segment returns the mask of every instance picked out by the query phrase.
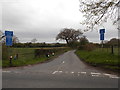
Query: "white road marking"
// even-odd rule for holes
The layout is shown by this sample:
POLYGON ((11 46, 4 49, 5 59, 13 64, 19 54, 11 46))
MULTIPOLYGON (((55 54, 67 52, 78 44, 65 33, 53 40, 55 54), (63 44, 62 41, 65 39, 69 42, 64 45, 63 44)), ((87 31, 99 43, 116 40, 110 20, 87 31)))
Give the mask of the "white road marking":
POLYGON ((101 73, 97 73, 91 72, 91 74, 96 75, 101 75, 101 73))
POLYGON ((108 77, 113 78, 120 78, 116 75, 111 75, 108 77))
POLYGON ((70 72, 73 74, 75 72, 70 72))
POLYGON ((120 77, 114 76, 113 76, 109 78, 114 78, 119 79, 120 77))
POLYGON ((104 74, 103 75, 108 76, 112 75, 110 74, 102 73, 104 74))
POLYGON ((59 71, 57 72, 62 73, 64 71, 59 71))
POLYGON ((81 74, 86 74, 86 72, 81 72, 81 74))
POLYGON ((57 72, 62 73, 64 71, 55 71, 51 74, 56 74, 57 72))
POLYGON ((65 63, 65 61, 62 62, 65 63))
POLYGON ((103 75, 108 76, 110 78, 116 78, 116 79, 120 78, 120 77, 116 76, 118 75, 106 74, 108 73, 103 73, 103 75))
POLYGON ((94 76, 99 77, 101 75, 91 75, 94 76))
POLYGON ((91 75, 94 76, 98 77, 102 74, 100 73, 99 73, 91 72, 91 75))
MULTIPOLYGON (((90 72, 89 76, 90 75, 93 77, 102 77, 100 76, 104 77, 102 76, 108 76, 110 78, 116 78, 116 79, 120 78, 120 77, 119 77, 116 75, 109 74, 105 73, 100 73, 90 72)), ((81 76, 79 75, 82 74, 86 75, 88 73, 86 72, 77 72, 77 76, 81 76)), ((55 71, 51 74, 62 73, 63 73, 63 72, 64 71, 55 71)), ((73 74, 76 73, 72 71, 72 72, 69 73, 73 74)), ((66 71, 64 73, 68 73, 70 72, 66 71)), ((4 72, 8 72, 10 71, 6 71, 4 72)), ((20 72, 15 72, 18 73, 20 72)))
POLYGON ((59 71, 55 71, 51 74, 54 74, 58 72, 59 71))
POLYGON ((10 73, 12 71, 1 71, 5 73, 10 73))

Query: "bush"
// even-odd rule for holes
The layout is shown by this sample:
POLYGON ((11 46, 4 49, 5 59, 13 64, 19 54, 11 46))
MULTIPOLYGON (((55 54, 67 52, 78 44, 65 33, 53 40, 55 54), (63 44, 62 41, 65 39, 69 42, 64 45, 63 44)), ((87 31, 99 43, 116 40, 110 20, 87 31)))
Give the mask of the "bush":
POLYGON ((67 45, 70 47, 74 49, 78 48, 79 44, 79 42, 71 42, 67 45))
POLYGON ((7 48, 3 43, 2 48, 2 60, 7 60, 8 58, 8 49, 7 48))
POLYGON ((55 53, 62 50, 65 50, 60 48, 59 49, 51 48, 49 49, 35 49, 35 54, 34 52, 35 58, 38 57, 48 54, 51 55, 49 54, 55 53))
POLYGON ((85 48, 85 46, 84 45, 80 45, 78 49, 80 50, 84 50, 85 48))
POLYGON ((85 45, 80 45, 78 49, 81 50, 91 51, 95 49, 97 47, 93 44, 89 43, 85 45))
POLYGON ((84 47, 85 50, 89 51, 93 51, 96 47, 94 44, 88 43, 90 44, 86 44, 84 47))

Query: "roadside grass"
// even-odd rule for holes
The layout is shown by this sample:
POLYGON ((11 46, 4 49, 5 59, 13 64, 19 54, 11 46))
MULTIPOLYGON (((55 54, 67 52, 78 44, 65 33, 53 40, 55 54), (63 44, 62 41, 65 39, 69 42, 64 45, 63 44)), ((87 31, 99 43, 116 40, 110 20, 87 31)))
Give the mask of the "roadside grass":
MULTIPOLYGON (((40 48, 12 48, 10 49, 8 54, 10 55, 8 56, 12 55, 13 56, 17 53, 18 53, 18 59, 14 60, 14 57, 13 57, 12 62, 12 67, 16 67, 21 66, 30 65, 40 63, 50 60, 67 51, 71 49, 69 48, 60 48, 63 50, 61 50, 57 52, 56 52, 54 56, 50 55, 50 57, 48 58, 44 55, 39 56, 41 57, 35 57, 34 54, 34 50, 37 49, 42 49, 40 48)), ((2 66, 3 68, 8 67, 10 67, 9 59, 7 60, 2 60, 2 66)), ((41 48, 44 49, 52 49, 50 48, 41 48)))
POLYGON ((115 48, 114 50, 114 54, 111 54, 111 51, 109 47, 109 49, 107 48, 102 48, 104 49, 99 48, 93 51, 78 50, 75 52, 79 58, 88 63, 94 66, 97 66, 109 69, 115 71, 119 71, 120 69, 120 61, 117 59, 120 58, 120 56, 118 54, 118 48, 115 48))

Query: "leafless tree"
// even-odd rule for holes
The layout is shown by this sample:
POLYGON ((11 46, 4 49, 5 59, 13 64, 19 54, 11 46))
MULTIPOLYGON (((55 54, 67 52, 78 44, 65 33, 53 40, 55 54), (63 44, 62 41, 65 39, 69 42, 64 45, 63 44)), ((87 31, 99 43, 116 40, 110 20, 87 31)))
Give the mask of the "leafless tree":
POLYGON ((84 14, 85 20, 81 23, 87 26, 86 30, 89 30, 94 28, 95 26, 100 25, 104 22, 108 22, 107 21, 108 18, 112 19, 114 24, 117 23, 120 18, 118 16, 118 10, 120 7, 120 0, 79 0, 80 2, 80 11, 84 14))
POLYGON ((34 43, 38 40, 35 38, 34 38, 30 41, 33 43, 34 43))
POLYGON ((2 31, 0 29, 0 43, 5 43, 5 36, 4 36, 2 31))
POLYGON ((19 43, 19 40, 17 36, 16 38, 15 34, 12 39, 13 41, 13 43, 19 43))

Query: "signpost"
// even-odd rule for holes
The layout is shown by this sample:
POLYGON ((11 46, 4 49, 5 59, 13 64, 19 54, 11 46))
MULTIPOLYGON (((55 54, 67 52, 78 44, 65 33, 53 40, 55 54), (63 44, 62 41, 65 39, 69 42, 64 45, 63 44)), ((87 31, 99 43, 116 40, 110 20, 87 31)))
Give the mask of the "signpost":
POLYGON ((99 31, 100 35, 100 39, 102 42, 102 49, 103 47, 103 43, 104 37, 105 29, 100 29, 100 33, 99 31))
MULTIPOLYGON (((8 51, 9 49, 8 54, 9 53, 11 53, 10 48, 9 50, 10 46, 12 46, 12 43, 13 31, 5 31, 6 41, 6 46, 8 46, 8 51)), ((9 63, 11 67, 12 65, 12 56, 9 54, 9 63)))

